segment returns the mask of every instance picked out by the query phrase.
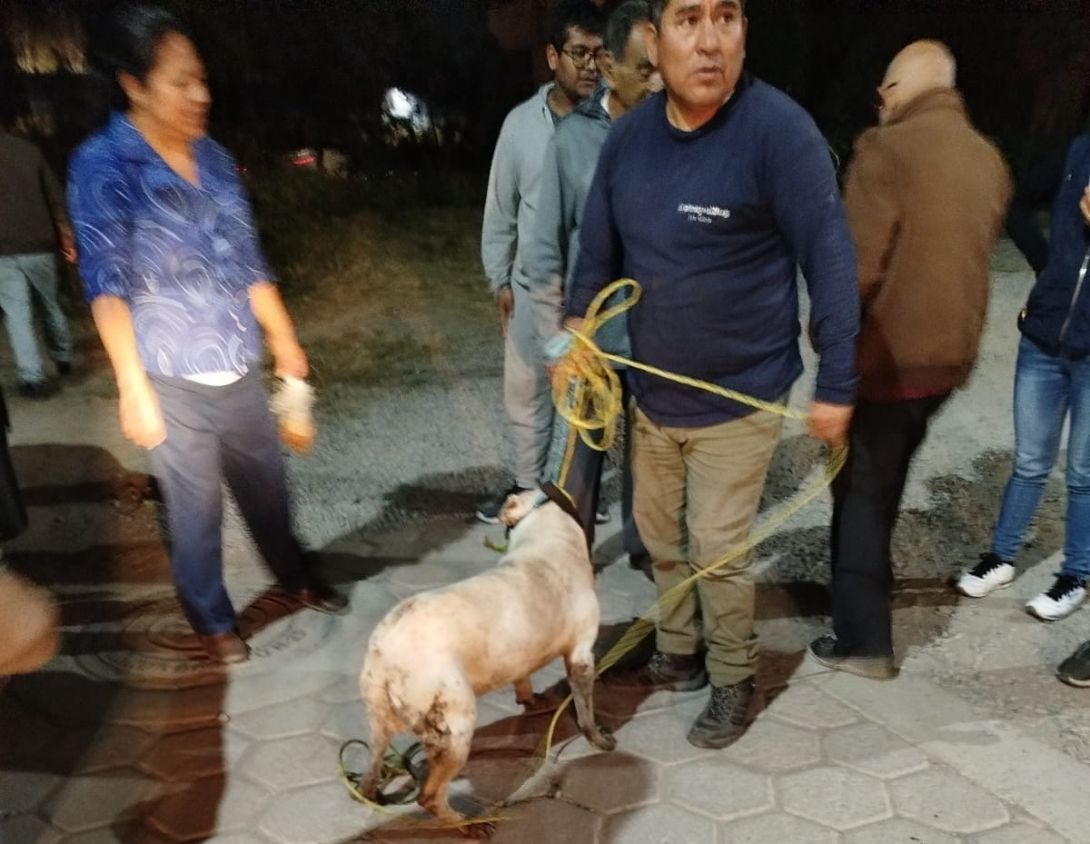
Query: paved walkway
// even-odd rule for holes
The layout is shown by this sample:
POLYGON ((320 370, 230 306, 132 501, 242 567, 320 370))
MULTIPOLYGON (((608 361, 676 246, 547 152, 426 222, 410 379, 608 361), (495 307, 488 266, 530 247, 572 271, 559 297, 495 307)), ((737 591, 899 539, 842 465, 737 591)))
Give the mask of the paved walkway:
MULTIPOLYGON (((253 634, 254 660, 224 673, 201 663, 165 586, 143 561, 111 560, 112 572, 95 571, 94 553, 81 558, 88 570, 60 584, 66 629, 64 653, 38 674, 15 679, 0 697, 0 841, 4 844, 136 844, 209 840, 228 844, 462 840, 456 836, 413 829, 422 815, 411 807, 378 816, 350 800, 338 778, 337 751, 344 739, 366 737, 356 680, 368 631, 399 597, 472 574, 494 559, 482 544, 489 531, 454 518, 433 518, 360 544, 328 548, 319 556, 330 575, 352 591, 353 612, 337 619, 295 609, 285 599, 234 576, 232 589, 253 634)), ((744 739, 725 751, 709 752, 688 746, 683 735, 707 693, 641 695, 599 683, 597 709, 620 740, 615 753, 594 752, 576 733, 570 717, 562 723, 560 764, 529 801, 504 809, 495 842, 698 844, 757 842, 978 842, 983 844, 1090 841, 1084 808, 1090 773, 1075 760, 995 721, 981 721, 960 701, 907 670, 896 682, 878 683, 816 670, 800 656, 808 626, 795 625, 795 648, 769 627, 760 674, 762 710, 744 739)), ((456 790, 463 806, 501 801, 520 785, 549 716, 522 714, 509 688, 483 698, 473 756, 456 790)), ((607 532, 599 559, 607 564, 599 580, 605 640, 614 636, 654 598, 650 584, 621 560, 602 560, 617 543, 607 532)), ((128 506, 131 531, 154 517, 154 504, 128 506)), ((555 664, 534 677, 539 692, 561 679, 555 664)))

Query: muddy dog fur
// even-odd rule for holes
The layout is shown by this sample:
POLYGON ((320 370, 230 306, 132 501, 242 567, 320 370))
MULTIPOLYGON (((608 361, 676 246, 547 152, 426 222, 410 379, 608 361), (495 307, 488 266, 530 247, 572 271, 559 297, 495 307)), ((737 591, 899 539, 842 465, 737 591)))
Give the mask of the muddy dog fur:
MULTIPOLYGON (((592 649, 598 632, 599 608, 585 537, 578 523, 552 502, 539 503, 541 494, 531 491, 508 497, 499 516, 510 529, 508 551, 494 568, 448 587, 423 592, 403 600, 388 613, 372 633, 360 677, 361 694, 368 710, 373 757, 372 767, 361 788, 365 796, 375 800, 385 754, 393 734, 412 732, 427 750, 428 773, 417 802, 442 822, 464 824, 465 818, 448 804, 448 787, 468 760, 477 714, 476 696, 513 683, 518 703, 528 706, 534 701, 530 675, 559 656, 564 658, 580 728, 588 740, 603 750, 613 750, 616 740, 594 722, 592 699, 595 670, 592 649)), ((493 831, 490 823, 461 825, 461 831, 469 837, 485 837, 493 831)))

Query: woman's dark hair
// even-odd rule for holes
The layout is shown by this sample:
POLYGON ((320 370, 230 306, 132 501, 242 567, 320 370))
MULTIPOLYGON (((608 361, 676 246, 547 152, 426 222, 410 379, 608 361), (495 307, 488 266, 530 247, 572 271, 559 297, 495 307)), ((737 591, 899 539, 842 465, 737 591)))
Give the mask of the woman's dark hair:
POLYGON ((193 40, 190 30, 181 18, 165 7, 153 3, 126 1, 116 6, 93 36, 96 43, 93 50, 95 69, 109 86, 111 103, 114 108, 125 108, 127 99, 117 80, 118 74, 124 72, 143 82, 155 63, 157 50, 164 38, 171 33, 177 33, 193 40))

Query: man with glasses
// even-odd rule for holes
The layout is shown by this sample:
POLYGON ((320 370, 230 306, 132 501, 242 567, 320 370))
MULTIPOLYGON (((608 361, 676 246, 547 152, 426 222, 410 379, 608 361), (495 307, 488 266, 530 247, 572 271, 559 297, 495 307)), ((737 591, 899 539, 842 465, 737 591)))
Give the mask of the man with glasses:
POLYGON ((972 127, 955 84, 955 62, 947 47, 937 41, 918 41, 895 56, 878 91, 879 126, 859 136, 846 180, 845 205, 856 248, 863 315, 856 359, 860 382, 858 399, 851 424, 848 462, 833 484, 832 562, 833 635, 817 638, 809 647, 810 656, 824 666, 879 680, 894 677, 890 597, 892 583, 891 538, 912 457, 925 438, 929 421, 953 391, 967 380, 975 360, 988 301, 990 258, 1011 191, 1007 169, 998 150, 972 127))
MULTIPOLYGON (((859 316, 854 257, 830 155, 813 120, 783 93, 743 72, 747 26, 742 0, 654 0, 648 50, 666 88, 616 122, 603 146, 585 208, 567 313, 574 326, 603 285, 626 276, 641 283, 644 295, 627 317, 634 358, 665 370, 702 379, 772 403, 783 400, 802 371, 797 270, 801 265, 810 296, 812 342, 820 358, 809 418, 812 435, 835 446, 845 439, 856 384, 852 357, 859 316)), ((632 413, 634 509, 639 532, 650 554, 660 597, 747 543, 769 467, 779 436, 783 417, 636 371, 631 376, 635 407, 632 413)), ((712 683, 708 702, 687 735, 695 747, 724 748, 743 735, 753 691, 758 649, 754 626, 755 588, 748 551, 701 578, 682 600, 662 606, 657 622, 656 651, 646 669, 630 678, 645 689, 693 690, 712 683)))
MULTIPOLYGON (((604 50, 598 63, 604 81, 594 94, 581 102, 557 128, 545 151, 537 223, 525 255, 533 296, 538 305, 541 336, 548 341, 562 330, 565 285, 576 260, 583 209, 600 151, 613 122, 661 87, 661 78, 648 57, 645 36, 650 20, 649 0, 627 0, 611 13, 605 29, 604 50)), ((584 444, 577 430, 558 424, 553 439, 558 458, 549 467, 548 478, 566 491, 574 503, 590 546, 593 542, 604 454, 584 444)), ((639 539, 631 511, 632 486, 629 458, 631 437, 626 437, 622 474, 623 543, 632 567, 649 571, 646 551, 639 539)), ((597 339, 604 350, 624 356, 631 355, 624 317, 608 322, 597 339)), ((628 383, 621 370, 622 384, 628 383)))
POLYGON ((554 78, 506 116, 493 155, 482 225, 482 264, 498 306, 501 330, 505 338, 504 375, 504 398, 515 459, 513 486, 479 508, 476 518, 491 525, 497 523, 499 511, 508 494, 540 486, 551 438, 552 408, 549 387, 523 253, 534 229, 541 173, 546 146, 558 121, 595 90, 598 80, 597 57, 602 47, 603 13, 585 0, 562 0, 551 12, 546 57, 554 78))

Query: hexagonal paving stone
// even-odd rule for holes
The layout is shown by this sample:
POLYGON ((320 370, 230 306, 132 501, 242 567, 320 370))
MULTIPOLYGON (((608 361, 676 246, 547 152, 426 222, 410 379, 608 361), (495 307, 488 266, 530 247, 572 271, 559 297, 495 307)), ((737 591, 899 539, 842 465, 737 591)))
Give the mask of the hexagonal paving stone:
POLYGON ((1063 844, 1067 840, 1053 832, 1025 823, 1014 823, 983 834, 973 839, 974 844, 1063 844))
POLYGON ((816 733, 790 726, 769 718, 758 718, 737 742, 724 750, 723 754, 727 759, 747 767, 774 773, 779 773, 811 766, 821 762, 820 737, 816 733))
POLYGON ((282 671, 267 673, 239 674, 233 675, 225 693, 222 709, 233 719, 238 718, 242 713, 257 710, 288 701, 297 701, 303 698, 320 697, 321 693, 341 679, 343 675, 317 671, 296 671, 291 674, 291 681, 286 683, 282 671))
POLYGON ((714 822, 670 804, 658 804, 607 818, 603 826, 602 841, 629 844, 716 844, 716 831, 714 822))
POLYGON ((844 844, 891 844, 903 842, 914 844, 959 844, 960 839, 939 831, 902 818, 895 818, 858 829, 846 834, 844 838, 844 844))
POLYGON ((573 803, 603 814, 615 814, 657 801, 659 797, 659 767, 645 760, 619 751, 587 757, 571 762, 563 769, 561 783, 562 795, 573 803))
POLYGON ((258 823, 260 830, 277 841, 289 844, 329 842, 349 839, 363 831, 370 811, 349 798, 341 782, 335 781, 279 794, 267 806, 260 816, 258 823))
POLYGON ((40 819, 31 815, 17 815, 4 819, 0 819, 0 841, 12 844, 56 844, 61 841, 61 835, 40 819))
POLYGON ((812 729, 832 729, 856 723, 859 719, 856 713, 810 683, 798 683, 791 686, 776 697, 767 710, 773 716, 799 726, 812 729))
POLYGON ((785 776, 780 784, 783 808, 787 811, 835 829, 846 830, 888 818, 892 815, 889 798, 882 783, 875 779, 838 767, 823 767, 785 776))
POLYGON ((154 739, 149 733, 132 727, 102 724, 93 729, 67 732, 50 745, 49 760, 54 769, 76 774, 89 774, 134 765, 148 749, 154 739))
POLYGON ((317 696, 323 702, 336 705, 345 703, 361 701, 359 678, 354 674, 350 676, 341 677, 317 696))
MULTIPOLYGON (((190 782, 224 772, 228 764, 224 733, 219 727, 170 734, 159 739, 140 763, 139 767, 153 776, 168 782, 190 782)), ((237 739, 233 744, 238 747, 237 739)))
POLYGON ((759 813, 772 807, 774 799, 770 777, 747 771, 716 756, 669 768, 666 775, 666 794, 669 799, 684 807, 719 820, 727 820, 759 813))
POLYGON ((922 752, 876 724, 860 723, 828 733, 824 738, 825 750, 829 760, 881 778, 891 779, 925 769, 930 764, 922 752))
POLYGON ((0 771, 0 813, 31 813, 53 792, 65 781, 61 776, 33 771, 0 771))
POLYGON ((243 756, 235 770, 250 778, 267 785, 275 791, 308 785, 334 779, 339 776, 339 766, 336 749, 333 743, 314 733, 305 735, 255 743, 243 756))
POLYGON ((723 834, 719 840, 733 844, 836 844, 838 836, 835 831, 791 815, 777 812, 734 821, 722 826, 723 834))
POLYGON ((213 776, 201 780, 160 800, 150 811, 145 824, 175 841, 203 840, 217 833, 248 829, 253 826, 260 809, 270 798, 269 792, 257 784, 236 778, 228 779, 221 776, 213 776))
POLYGON ((369 732, 365 709, 362 702, 358 701, 348 702, 331 705, 319 728, 322 734, 338 741, 345 741, 353 739, 367 740, 369 732))
POLYGON ((686 735, 694 719, 676 708, 635 718, 615 732, 619 748, 629 753, 665 764, 679 763, 700 758, 718 752, 695 747, 687 742, 686 735))
POLYGON ((129 768, 113 773, 72 777, 43 804, 42 812, 60 831, 72 833, 108 826, 131 815, 134 808, 158 795, 159 787, 129 768))
POLYGON ((894 804, 898 813, 928 826, 956 833, 971 833, 984 831, 1008 823, 1010 819, 1007 809, 1001 801, 968 780, 946 769, 933 768, 892 782, 890 788, 894 804))
POLYGON ((231 721, 231 728, 252 738, 260 740, 275 739, 304 734, 313 730, 315 725, 321 723, 330 706, 314 698, 299 699, 237 714, 231 721))
POLYGON ((541 840, 541 832, 548 829, 548 840, 573 844, 597 844, 600 840, 598 834, 603 820, 590 812, 560 800, 539 800, 500 810, 503 816, 509 819, 497 823, 496 832, 491 840, 493 844, 524 844, 528 842, 541 840))

